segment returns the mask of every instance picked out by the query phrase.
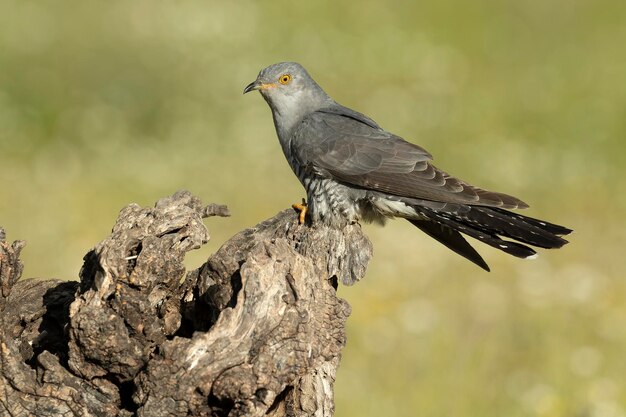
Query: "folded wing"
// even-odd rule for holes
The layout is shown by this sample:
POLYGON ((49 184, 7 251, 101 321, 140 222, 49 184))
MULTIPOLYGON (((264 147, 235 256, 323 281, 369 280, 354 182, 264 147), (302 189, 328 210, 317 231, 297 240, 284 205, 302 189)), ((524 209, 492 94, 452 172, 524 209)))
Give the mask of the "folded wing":
POLYGON ((432 165, 432 156, 422 148, 381 129, 374 122, 360 114, 340 107, 315 112, 305 117, 292 136, 294 143, 293 149, 301 164, 313 170, 319 175, 335 179, 340 182, 401 197, 449 203, 487 206, 507 209, 526 208, 527 204, 514 197, 501 193, 487 191, 469 184, 448 174, 432 165))

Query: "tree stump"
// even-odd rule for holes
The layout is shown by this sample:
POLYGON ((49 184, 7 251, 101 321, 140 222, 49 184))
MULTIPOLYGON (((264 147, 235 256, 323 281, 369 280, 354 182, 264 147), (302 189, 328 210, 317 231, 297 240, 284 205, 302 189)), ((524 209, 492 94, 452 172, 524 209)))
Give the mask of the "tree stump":
POLYGON ((345 341, 345 323, 351 308, 335 294, 339 280, 348 286, 363 277, 373 248, 357 224, 338 230, 322 226, 300 225, 293 210, 287 210, 231 238, 199 268, 186 273, 183 263, 185 253, 206 243, 210 237, 202 219, 211 216, 229 216, 226 206, 205 205, 185 190, 158 201, 153 209, 131 204, 121 211, 111 234, 85 255, 79 282, 51 280, 18 280, 23 269, 19 257, 24 242, 6 243, 4 229, 0 233, 0 416, 15 416, 332 416, 334 411, 333 384, 345 341))

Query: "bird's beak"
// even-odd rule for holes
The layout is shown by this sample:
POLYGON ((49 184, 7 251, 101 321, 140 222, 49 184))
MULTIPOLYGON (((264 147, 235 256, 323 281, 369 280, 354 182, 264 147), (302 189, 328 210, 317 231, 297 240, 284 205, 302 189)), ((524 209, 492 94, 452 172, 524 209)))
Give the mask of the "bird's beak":
POLYGON ((243 93, 244 94, 248 93, 248 92, 260 89, 262 84, 261 83, 260 81, 256 80, 255 81, 249 84, 244 88, 243 93))
POLYGON ((258 79, 246 86, 243 92, 243 94, 245 94, 251 91, 256 90, 266 90, 268 89, 277 87, 277 84, 273 83, 264 83, 260 81, 258 79))

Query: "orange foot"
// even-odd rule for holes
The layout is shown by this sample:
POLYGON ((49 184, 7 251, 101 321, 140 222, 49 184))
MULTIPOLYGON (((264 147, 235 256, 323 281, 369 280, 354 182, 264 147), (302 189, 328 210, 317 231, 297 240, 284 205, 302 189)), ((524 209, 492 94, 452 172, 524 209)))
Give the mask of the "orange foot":
POLYGON ((293 204, 292 206, 295 210, 299 212, 299 224, 303 224, 305 221, 306 213, 307 215, 308 209, 307 204, 304 198, 303 198, 301 203, 293 204))

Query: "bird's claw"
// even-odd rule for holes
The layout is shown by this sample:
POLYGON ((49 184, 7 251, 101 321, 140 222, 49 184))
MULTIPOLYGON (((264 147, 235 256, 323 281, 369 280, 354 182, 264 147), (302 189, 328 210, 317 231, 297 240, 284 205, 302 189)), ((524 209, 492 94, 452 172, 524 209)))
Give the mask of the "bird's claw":
POLYGON ((304 224, 306 215, 308 211, 308 207, 305 199, 303 198, 301 203, 297 203, 292 205, 292 208, 299 212, 299 218, 298 216, 299 224, 304 224))

